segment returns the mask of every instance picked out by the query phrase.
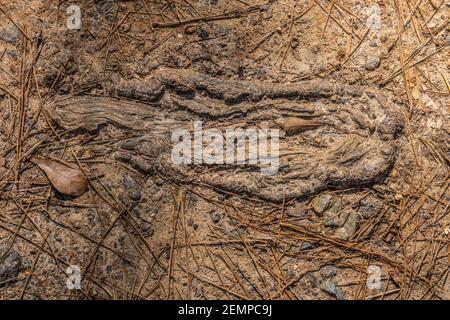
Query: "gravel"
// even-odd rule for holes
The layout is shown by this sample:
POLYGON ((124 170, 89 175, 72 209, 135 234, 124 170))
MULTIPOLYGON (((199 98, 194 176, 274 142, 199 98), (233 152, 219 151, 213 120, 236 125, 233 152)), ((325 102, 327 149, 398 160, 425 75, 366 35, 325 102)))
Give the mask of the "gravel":
POLYGON ((140 188, 134 179, 130 176, 126 174, 123 177, 123 183, 126 190, 129 196, 132 200, 137 201, 141 199, 141 193, 140 188))
POLYGON ((216 224, 220 222, 221 220, 221 216, 218 212, 214 212, 212 215, 212 220, 214 224, 216 224))
POLYGON ((343 227, 337 229, 335 235, 339 238, 343 240, 347 240, 351 238, 356 232, 358 228, 359 219, 359 215, 356 211, 351 211, 348 215, 348 216, 343 226, 343 227))
POLYGON ((20 31, 16 26, 12 25, 8 28, 0 30, 0 40, 1 40, 5 41, 11 44, 14 44, 19 40, 20 36, 20 31))
POLYGON ((311 207, 317 215, 321 216, 326 210, 330 208, 334 201, 334 197, 329 194, 322 194, 312 200, 310 204, 311 207))
POLYGON ((377 56, 368 56, 366 61, 365 68, 370 71, 372 71, 376 69, 380 66, 381 61, 379 57, 377 56))
MULTIPOLYGON (((5 282, 14 279, 18 274, 21 266, 22 260, 21 256, 16 251, 12 250, 5 255, 0 261, 0 285, 5 282)), ((0 250, 0 257, 4 256, 4 251, 0 250)))
POLYGON ((325 278, 330 278, 336 275, 338 268, 334 266, 330 265, 322 267, 320 271, 321 275, 325 278))
POLYGON ((321 290, 334 297, 339 300, 345 300, 345 296, 343 292, 337 285, 334 279, 330 278, 328 278, 323 280, 321 286, 321 290))

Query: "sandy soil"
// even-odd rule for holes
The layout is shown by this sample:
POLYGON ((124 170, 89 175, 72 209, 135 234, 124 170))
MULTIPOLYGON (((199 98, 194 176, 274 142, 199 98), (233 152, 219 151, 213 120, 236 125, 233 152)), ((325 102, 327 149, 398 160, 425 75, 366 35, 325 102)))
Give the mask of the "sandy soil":
MULTIPOLYGON (((69 1, 0 1, 0 299, 434 299, 450 299, 449 193, 448 189, 449 143, 449 3, 444 0, 401 1, 187 0, 77 1, 81 14, 81 29, 67 29, 69 1), (221 166, 208 181, 209 167, 190 168, 176 178, 154 169, 154 159, 162 153, 146 130, 119 126, 108 120, 94 130, 62 124, 54 119, 51 107, 60 99, 101 96, 117 100, 128 83, 145 91, 150 80, 164 69, 198 75, 221 84, 233 83, 233 90, 251 90, 259 84, 305 90, 304 80, 314 84, 327 83, 365 90, 360 99, 339 93, 319 98, 299 95, 258 101, 228 101, 196 87, 196 93, 214 106, 182 119, 184 113, 172 105, 181 88, 167 85, 164 103, 157 102, 158 115, 187 122, 202 117, 222 127, 238 122, 266 124, 283 115, 279 108, 288 102, 296 108, 325 108, 321 122, 340 117, 345 124, 353 109, 376 122, 379 111, 394 108, 399 125, 388 139, 380 134, 380 130, 351 124, 345 129, 374 144, 358 144, 352 152, 367 151, 339 168, 353 175, 348 184, 328 177, 324 181, 311 165, 307 176, 296 180, 273 180, 277 190, 289 190, 276 196, 248 183, 261 178, 243 176, 243 168, 221 166), (63 195, 33 160, 37 155, 77 169, 89 180, 88 190, 80 196, 63 195), (368 146, 381 150, 385 143, 390 144, 389 161, 382 162, 386 169, 363 171, 374 157, 368 146), (225 114, 230 106, 254 110, 236 115, 225 114), (80 290, 70 290, 74 277, 80 268, 80 290), (311 192, 302 191, 285 194, 303 182, 311 192)), ((307 150, 330 152, 333 143, 358 140, 341 126, 322 126, 285 139, 300 152, 307 150)), ((287 161, 285 174, 299 173, 306 163, 321 162, 315 155, 304 160, 294 153, 287 161)), ((187 113, 197 111, 189 104, 187 113)))

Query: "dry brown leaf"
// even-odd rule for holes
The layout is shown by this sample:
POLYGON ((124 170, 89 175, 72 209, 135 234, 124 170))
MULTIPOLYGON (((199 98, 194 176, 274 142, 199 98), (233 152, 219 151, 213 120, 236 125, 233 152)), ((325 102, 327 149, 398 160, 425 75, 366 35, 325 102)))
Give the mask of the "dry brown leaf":
POLYGON ((314 129, 323 125, 321 122, 316 121, 307 119, 295 118, 288 118, 281 121, 281 124, 283 128, 287 135, 294 135, 301 132, 308 130, 314 129))
POLYGON ((58 162, 40 157, 34 157, 30 160, 35 164, 38 165, 40 169, 44 172, 50 181, 53 186, 61 193, 68 195, 79 196, 83 194, 87 191, 88 186, 88 182, 81 171, 82 170, 71 168, 65 165, 58 162))

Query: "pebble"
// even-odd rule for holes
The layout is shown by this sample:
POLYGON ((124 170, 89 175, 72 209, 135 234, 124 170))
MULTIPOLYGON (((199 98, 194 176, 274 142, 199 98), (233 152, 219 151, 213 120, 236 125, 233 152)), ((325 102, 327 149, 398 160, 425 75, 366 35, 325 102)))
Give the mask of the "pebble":
POLYGON ((59 92, 63 94, 65 94, 69 93, 70 89, 70 85, 67 83, 62 84, 59 88, 59 92))
POLYGON ((133 200, 137 201, 141 199, 141 192, 139 187, 135 181, 132 177, 126 174, 123 177, 123 183, 128 193, 129 197, 133 200))
POLYGON ((369 195, 369 196, 363 199, 360 203, 360 208, 359 212, 361 212, 364 218, 368 219, 377 214, 381 209, 383 205, 383 202, 377 198, 371 195, 369 195))
POLYGON ((295 39, 293 40, 292 40, 291 44, 291 48, 296 49, 299 45, 299 41, 295 39))
POLYGON ((72 75, 78 72, 79 68, 76 62, 72 60, 71 60, 66 64, 65 68, 66 72, 68 75, 72 75))
POLYGON ((348 214, 346 221, 342 227, 337 229, 335 235, 339 238, 343 240, 347 240, 351 238, 356 232, 358 228, 359 216, 358 212, 352 211, 348 214))
POLYGON ((300 217, 305 217, 309 215, 308 208, 306 204, 302 203, 296 203, 292 205, 291 205, 286 208, 285 212, 287 216, 300 217))
POLYGON ((368 56, 366 60, 365 68, 370 71, 377 69, 380 65, 381 60, 380 59, 378 56, 368 56))
POLYGON ((207 30, 206 30, 202 27, 201 27, 197 29, 197 33, 199 37, 203 40, 207 39, 209 38, 209 34, 207 30))
POLYGON ((326 278, 328 279, 323 280, 321 286, 321 290, 325 292, 339 300, 345 300, 345 296, 342 290, 339 288, 334 280, 330 278, 326 278))
POLYGON ((146 238, 148 237, 152 237, 154 233, 154 231, 150 226, 146 225, 147 226, 140 226, 142 236, 146 238))
POLYGON ((330 208, 330 209, 326 211, 323 215, 324 223, 326 227, 341 227, 345 222, 347 218, 347 214, 346 212, 342 212, 342 203, 340 199, 336 199, 336 200, 330 208), (340 212, 341 212, 342 213, 338 214, 340 212))
POLYGON ((196 26, 192 25, 191 26, 187 26, 185 29, 186 34, 193 34, 197 30, 196 26))
POLYGON ((219 223, 221 219, 221 215, 217 212, 214 212, 212 215, 212 220, 214 224, 215 224, 219 223))
POLYGON ((316 288, 318 284, 318 281, 316 277, 312 274, 308 273, 305 277, 305 280, 304 280, 306 284, 313 288, 316 288))
POLYGON ((141 192, 138 190, 134 190, 130 192, 130 197, 131 199, 136 201, 140 200, 141 196, 141 192))
POLYGON ((217 199, 220 201, 225 201, 227 199, 228 195, 223 193, 219 193, 217 196, 217 199))
POLYGON ((325 278, 330 278, 336 275, 338 268, 334 266, 330 265, 329 265, 322 267, 320 271, 321 275, 325 278))
POLYGON ((0 40, 6 41, 7 42, 11 44, 14 44, 19 40, 20 36, 20 31, 16 26, 12 25, 10 27, 4 30, 0 30, 0 40))
POLYGON ((131 158, 132 158, 130 154, 125 152, 117 152, 115 153, 114 154, 114 159, 115 159, 119 161, 127 162, 131 160, 131 158))
POLYGON ((266 12, 265 20, 266 19, 271 19, 273 16, 273 11, 272 7, 269 7, 266 12))
POLYGON ((309 242, 305 242, 307 241, 303 242, 302 243, 300 246, 300 250, 308 250, 314 248, 313 244, 312 244, 309 242))
POLYGON ((314 198, 310 204, 311 207, 318 216, 322 216, 322 215, 326 210, 330 208, 333 203, 333 198, 334 197, 329 194, 322 194, 315 198, 314 198))
POLYGON ((18 51, 14 50, 10 50, 12 51, 8 51, 8 53, 7 53, 10 58, 16 60, 18 57, 18 51))
POLYGON ((113 3, 110 1, 105 1, 107 2, 102 2, 98 4, 97 3, 98 8, 98 12, 102 14, 105 14, 111 10, 113 6, 113 3))
POLYGON ((132 150, 136 149, 136 148, 139 144, 139 139, 133 138, 134 139, 129 139, 121 142, 120 144, 119 142, 119 147, 126 150, 132 150))
MULTIPOLYGON (((22 259, 20 255, 16 251, 12 250, 5 255, 0 262, 0 284, 6 281, 14 279, 18 274, 22 263, 22 259)), ((4 256, 4 251, 0 250, 0 257, 4 256)))
POLYGON ((44 85, 50 88, 53 84, 55 80, 56 80, 58 76, 58 72, 56 71, 51 71, 45 75, 43 79, 43 81, 44 85))

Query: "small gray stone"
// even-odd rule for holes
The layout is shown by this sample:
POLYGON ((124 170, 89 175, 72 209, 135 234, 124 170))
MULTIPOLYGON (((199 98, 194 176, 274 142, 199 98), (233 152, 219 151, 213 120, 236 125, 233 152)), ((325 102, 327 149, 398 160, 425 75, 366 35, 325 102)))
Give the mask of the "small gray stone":
POLYGON ((206 31, 205 26, 200 26, 202 27, 197 28, 197 33, 199 37, 203 40, 205 40, 209 38, 209 34, 207 30, 206 31))
POLYGON ((4 253, 0 250, 0 286, 4 282, 14 279, 18 274, 21 266, 22 260, 21 256, 17 252, 13 250, 9 252, 2 258, 1 258, 4 253))
POLYGON ((358 228, 359 217, 358 213, 354 211, 350 211, 346 220, 342 228, 337 229, 335 235, 339 238, 343 240, 347 240, 351 238, 356 232, 358 228))
POLYGON ((221 219, 221 215, 217 212, 214 212, 212 215, 212 220, 214 224, 215 224, 219 223, 221 219))
POLYGON ((350 235, 344 227, 337 228, 334 235, 338 238, 342 240, 347 240, 351 237, 350 235))
POLYGON ((58 77, 58 72, 54 70, 52 70, 44 76, 42 81, 44 85, 50 88, 56 80, 58 77))
POLYGON ((151 174, 153 171, 153 167, 151 163, 142 158, 138 157, 132 159, 132 164, 134 168, 147 174, 151 174))
POLYGON ((360 208, 359 212, 363 215, 364 218, 368 219, 370 218, 379 212, 383 206, 383 202, 377 198, 373 196, 370 195, 364 199, 360 202, 360 208))
POLYGON ((146 238, 149 237, 153 236, 154 232, 154 231, 149 224, 143 223, 145 224, 140 225, 141 232, 142 236, 146 238))
POLYGON ((325 211, 324 216, 323 214, 324 223, 326 227, 341 227, 345 222, 346 221, 348 212, 345 211, 341 212, 342 210, 342 203, 340 199, 337 199, 333 204, 329 210, 325 211))
POLYGON ((328 209, 330 208, 333 203, 334 199, 332 195, 328 194, 321 194, 312 200, 310 204, 311 208, 320 216, 328 209))
POLYGON ((217 196, 217 199, 220 201, 225 201, 227 199, 228 195, 223 193, 219 193, 217 196))
POLYGON ((381 60, 380 59, 378 56, 368 56, 366 60, 365 68, 370 71, 377 69, 380 65, 381 60))
POLYGON ((128 162, 132 159, 131 154, 124 152, 119 152, 121 151, 114 153, 114 159, 118 160, 119 161, 128 162))
POLYGON ((370 46, 373 47, 377 47, 378 45, 377 46, 377 41, 374 39, 372 39, 369 43, 370 46))
POLYGON ((309 273, 306 275, 305 276, 305 280, 304 280, 306 284, 313 288, 316 288, 318 284, 318 282, 317 278, 313 274, 309 273))
POLYGON ((141 193, 140 189, 138 185, 132 177, 126 174, 123 177, 123 183, 126 189, 128 194, 131 199, 137 201, 141 199, 141 193))
POLYGON ((300 250, 308 250, 314 248, 313 244, 309 243, 311 242, 304 241, 304 243, 303 241, 300 247, 300 250))
POLYGON ((266 19, 271 19, 273 16, 273 11, 272 7, 269 7, 266 12, 265 20, 266 19))
POLYGON ((12 44, 14 44, 19 40, 20 36, 20 31, 16 26, 12 25, 10 27, 4 30, 0 30, 0 40, 2 40, 12 44))
POLYGON ((121 142, 119 145, 120 148, 127 150, 132 150, 136 149, 136 148, 139 144, 139 139, 133 138, 134 139, 129 139, 121 142))
POLYGON ((18 57, 18 51, 16 50, 9 50, 11 51, 7 51, 9 52, 7 53, 10 58, 16 60, 18 57))
POLYGON ((141 192, 138 190, 134 190, 130 192, 130 198, 133 200, 137 201, 141 199, 141 192))
POLYGON ((286 207, 286 214, 287 216, 300 217, 304 217, 307 215, 308 207, 303 203, 296 203, 292 205, 286 207))
POLYGON ((65 83, 61 85, 59 89, 59 92, 63 94, 65 94, 69 93, 70 89, 70 85, 67 83, 65 83))
POLYGON ((323 280, 321 286, 321 290, 334 297, 338 299, 339 300, 345 300, 345 296, 343 292, 337 285, 335 281, 331 278, 326 278, 328 279, 323 280))
POLYGON ((124 174, 123 177, 123 183, 126 188, 131 189, 135 189, 137 188, 137 184, 133 178, 127 174, 124 174))
POLYGON ((322 267, 320 271, 321 275, 325 278, 329 278, 335 276, 337 272, 338 268, 334 266, 330 265, 328 265, 323 267, 322 267))

